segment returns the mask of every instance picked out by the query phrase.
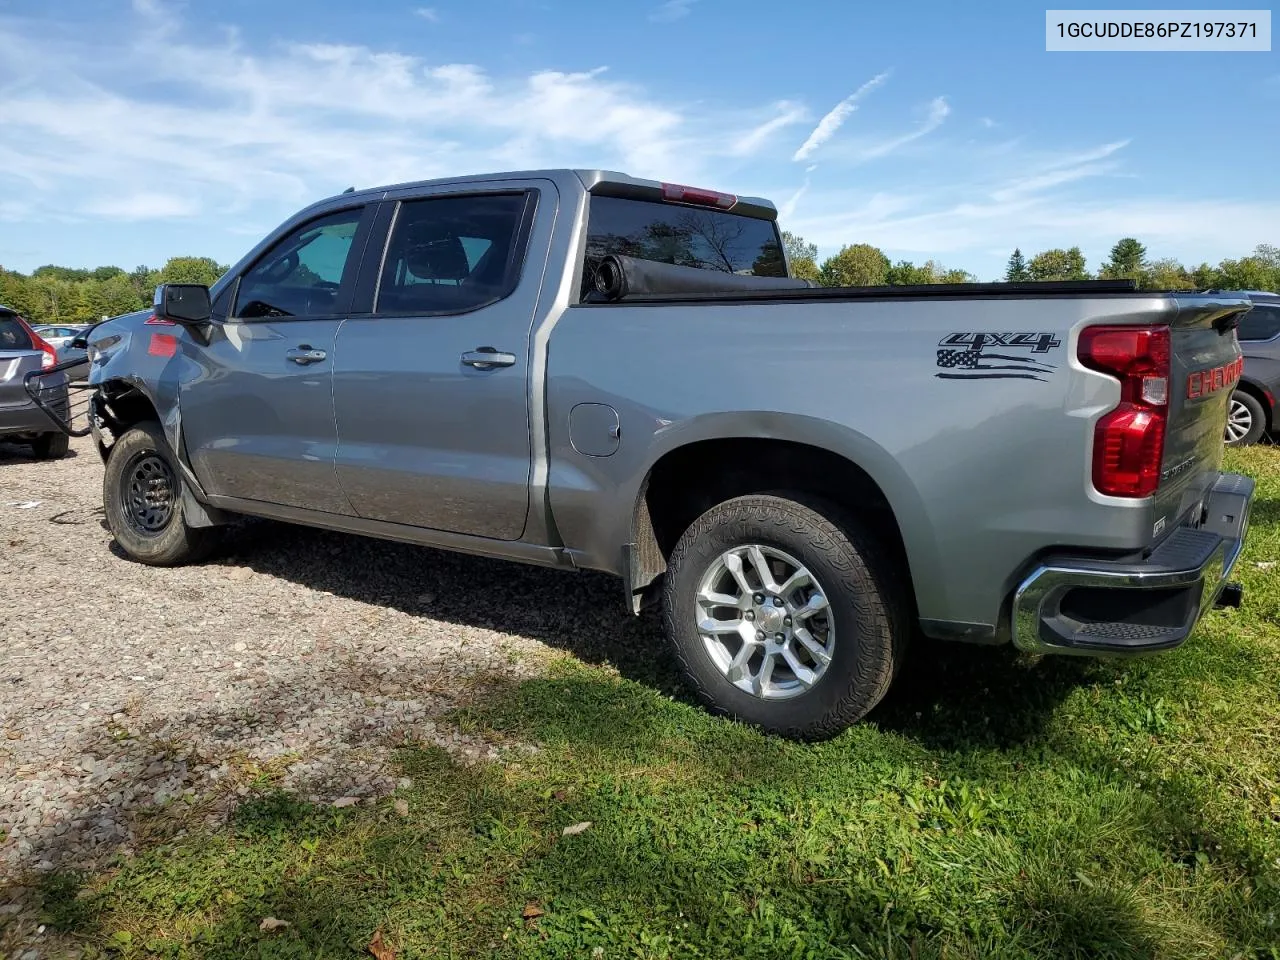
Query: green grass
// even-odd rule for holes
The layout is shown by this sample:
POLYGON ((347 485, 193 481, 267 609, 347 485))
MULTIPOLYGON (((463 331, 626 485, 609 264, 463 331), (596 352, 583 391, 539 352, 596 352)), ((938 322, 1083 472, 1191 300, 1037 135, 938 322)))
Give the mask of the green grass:
POLYGON ((397 815, 390 799, 368 808, 318 808, 272 792, 251 798, 225 827, 161 841, 100 876, 56 875, 43 886, 46 922, 103 955, 131 957, 358 957, 377 928, 400 956, 835 958, 850 957, 1280 957, 1280 572, 1256 565, 1280 557, 1280 451, 1254 448, 1228 458, 1261 481, 1249 547, 1241 563, 1245 608, 1212 613, 1189 643, 1174 653, 1121 664, 1069 659, 1025 663, 1006 650, 923 644, 899 686, 869 720, 829 743, 810 747, 768 738, 665 695, 672 678, 659 663, 648 680, 565 659, 544 678, 497 689, 456 719, 464 728, 541 747, 494 763, 463 767, 433 748, 402 751, 409 816, 397 815), (291 923, 280 933, 258 931, 266 915, 291 923), (578 836, 561 837, 563 827, 582 821, 593 825, 578 836))

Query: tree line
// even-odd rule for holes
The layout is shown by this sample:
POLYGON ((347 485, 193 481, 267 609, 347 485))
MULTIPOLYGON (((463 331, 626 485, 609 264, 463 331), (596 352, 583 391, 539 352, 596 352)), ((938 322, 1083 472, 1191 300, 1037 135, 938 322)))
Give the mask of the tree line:
MULTIPOLYGON (((1236 259, 1224 259, 1215 266, 1205 262, 1191 269, 1171 258, 1149 258, 1146 246, 1134 238, 1122 238, 1111 249, 1109 257, 1092 273, 1079 247, 1047 249, 1028 258, 1016 247, 1009 258, 1002 281, 1017 282, 1105 279, 1132 279, 1143 289, 1190 290, 1196 289, 1261 290, 1280 292, 1280 248, 1267 244, 1260 245, 1249 255, 1236 259)), ((816 246, 785 230, 782 236, 793 274, 826 286, 870 286, 970 282, 978 279, 964 270, 946 268, 931 260, 918 265, 904 259, 893 263, 878 247, 863 243, 843 246, 838 253, 818 263, 816 246)))
MULTIPOLYGON (((87 323, 150 306, 156 285, 163 282, 211 284, 229 268, 208 257, 172 257, 160 270, 141 265, 130 272, 111 265, 90 270, 44 265, 27 274, 0 268, 0 303, 21 313, 33 323, 87 323)), ((1188 289, 1266 290, 1280 292, 1280 248, 1265 243, 1244 257, 1188 268, 1172 258, 1149 258, 1146 247, 1135 238, 1122 238, 1111 249, 1109 257, 1092 273, 1079 246, 1041 251, 1028 258, 1017 247, 1009 258, 1003 280, 1012 282, 1099 279, 1133 279, 1144 289, 1188 289)), ((903 259, 893 263, 878 247, 866 243, 849 244, 819 263, 817 246, 785 230, 783 240, 793 274, 829 286, 869 286, 972 282, 978 278, 962 269, 946 268, 931 259, 919 265, 903 259)))
POLYGON ((78 324, 92 322, 151 306, 156 285, 167 282, 211 284, 229 268, 208 257, 176 257, 169 259, 161 269, 139 266, 129 273, 117 266, 105 266, 90 270, 46 265, 25 274, 0 267, 0 304, 14 309, 34 324, 78 324))

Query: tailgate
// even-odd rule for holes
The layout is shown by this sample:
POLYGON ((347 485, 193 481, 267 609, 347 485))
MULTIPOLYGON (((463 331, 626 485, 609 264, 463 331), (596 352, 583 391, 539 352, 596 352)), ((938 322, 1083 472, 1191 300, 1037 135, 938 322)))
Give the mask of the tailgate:
POLYGON ((1198 523, 1200 506, 1219 475, 1224 451, 1224 435, 1229 398, 1244 366, 1235 331, 1240 316, 1250 308, 1247 300, 1206 296, 1176 297, 1177 313, 1171 324, 1170 348, 1169 417, 1165 440, 1161 478, 1155 500, 1155 539, 1159 539, 1183 522, 1198 523))

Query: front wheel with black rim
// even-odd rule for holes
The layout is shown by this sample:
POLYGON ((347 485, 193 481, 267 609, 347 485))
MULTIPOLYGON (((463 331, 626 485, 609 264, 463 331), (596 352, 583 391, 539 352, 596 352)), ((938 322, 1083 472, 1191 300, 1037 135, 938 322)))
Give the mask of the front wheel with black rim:
POLYGON ((715 712, 732 716, 771 732, 798 739, 825 739, 861 719, 883 698, 902 661, 907 634, 906 597, 893 573, 894 567, 882 545, 856 521, 829 504, 800 494, 744 496, 723 502, 700 516, 679 540, 669 560, 664 595, 665 627, 685 676, 700 698, 715 712))
POLYGON ((1260 440, 1264 432, 1266 423, 1265 412, 1260 402, 1250 394, 1238 389, 1232 395, 1229 403, 1228 416, 1225 432, 1225 441, 1228 446, 1241 446, 1253 444, 1260 440))
POLYGON ((146 564, 158 566, 174 566, 202 559, 215 544, 217 532, 212 528, 191 528, 184 522, 181 480, 171 451, 158 423, 146 422, 131 427, 111 448, 104 471, 103 494, 107 523, 118 544, 132 558, 146 564))

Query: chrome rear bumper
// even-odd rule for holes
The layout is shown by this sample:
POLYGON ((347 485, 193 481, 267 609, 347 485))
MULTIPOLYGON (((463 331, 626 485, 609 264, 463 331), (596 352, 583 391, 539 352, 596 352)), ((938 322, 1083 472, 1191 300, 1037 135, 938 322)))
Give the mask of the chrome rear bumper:
MULTIPOLYGON (((1076 557, 1046 558, 1018 587, 1013 598, 1012 637, 1017 648, 1031 653, 1112 654, 1130 655, 1171 649, 1185 641, 1204 612, 1217 602, 1242 550, 1246 537, 1255 481, 1241 474, 1221 474, 1207 497, 1199 525, 1179 527, 1138 563, 1076 557)), ((1238 602, 1238 591, 1233 587, 1232 598, 1238 602)))

